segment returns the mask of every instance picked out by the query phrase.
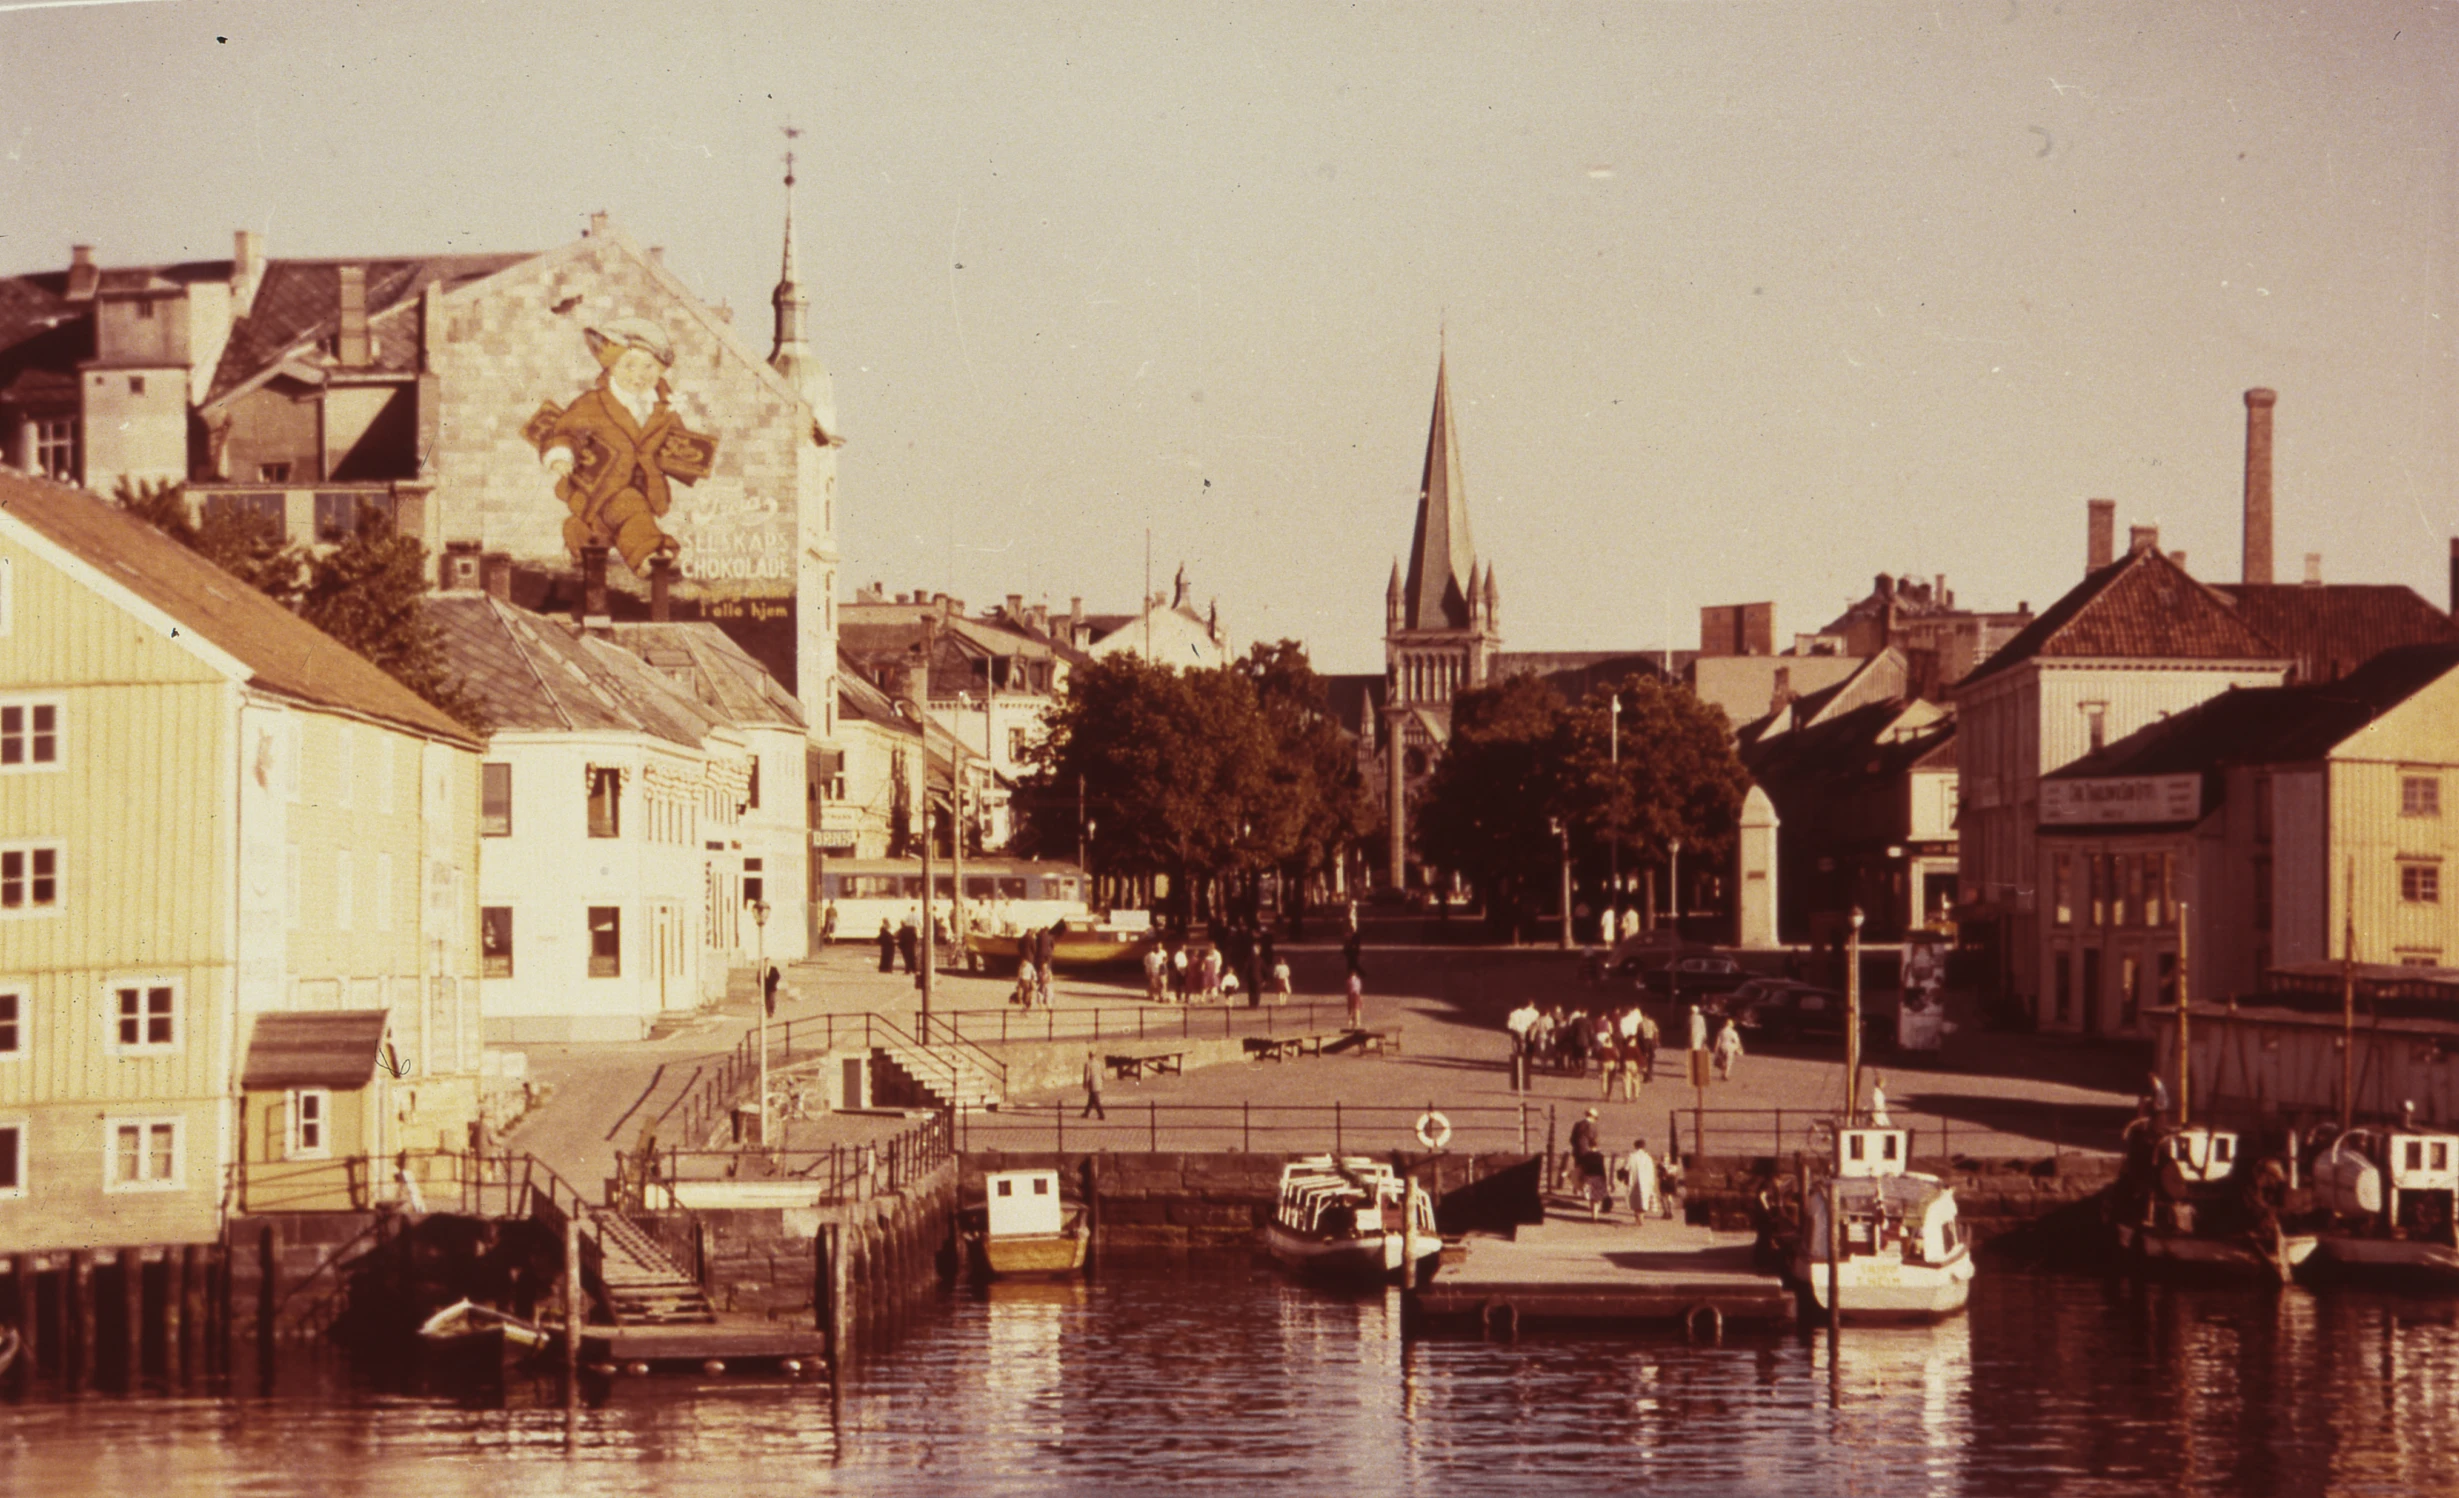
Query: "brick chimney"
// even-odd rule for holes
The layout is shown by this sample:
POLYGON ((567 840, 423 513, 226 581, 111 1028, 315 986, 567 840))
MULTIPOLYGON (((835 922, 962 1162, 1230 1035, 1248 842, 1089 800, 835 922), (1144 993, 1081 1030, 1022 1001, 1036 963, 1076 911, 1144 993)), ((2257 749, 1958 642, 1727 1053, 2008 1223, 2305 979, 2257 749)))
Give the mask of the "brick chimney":
POLYGON ((2322 553, 2306 553, 2305 558, 2305 570, 2303 582, 2306 587, 2319 587, 2323 584, 2322 567, 2322 553))
POLYGON ((482 553, 480 561, 481 586, 485 594, 510 603, 512 595, 513 567, 512 559, 507 553, 482 553))
POLYGON ((2134 524, 2129 527, 2128 555, 2132 556, 2147 551, 2154 551, 2158 549, 2159 534, 2157 525, 2134 524))
POLYGON ((2269 584, 2273 581, 2272 411, 2278 396, 2268 388, 2247 389, 2243 397, 2247 410, 2246 446, 2245 451, 2242 583, 2269 584))
POLYGON ((581 547, 582 584, 576 612, 577 622, 585 629, 602 629, 612 624, 608 603, 607 572, 607 556, 609 548, 603 545, 585 545, 581 547))
POLYGON ((364 368, 372 362, 366 291, 365 266, 349 265, 338 268, 338 318, 335 357, 344 368, 364 368))
POLYGON ((650 574, 650 617, 652 623, 663 624, 671 622, 671 591, 675 570, 673 562, 668 557, 660 556, 652 564, 650 574))
POLYGON ((234 252, 231 277, 231 289, 234 317, 244 317, 251 311, 253 299, 262 281, 265 268, 263 235, 255 231, 240 229, 234 233, 234 252))
POLYGON ((2116 501, 2106 498, 2089 500, 2088 505, 2087 548, 2087 571, 2095 571, 2110 564, 2115 559, 2114 542, 2116 501))

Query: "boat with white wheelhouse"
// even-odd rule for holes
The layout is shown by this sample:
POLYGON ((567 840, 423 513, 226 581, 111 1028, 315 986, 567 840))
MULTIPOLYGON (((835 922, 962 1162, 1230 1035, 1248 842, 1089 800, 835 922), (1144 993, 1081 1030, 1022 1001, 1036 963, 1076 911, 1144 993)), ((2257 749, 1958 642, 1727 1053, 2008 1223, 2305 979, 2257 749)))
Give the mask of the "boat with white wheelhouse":
POLYGON ((2317 1235, 2285 1230, 2277 1209, 2287 1172, 2275 1161, 2252 1161, 2237 1132, 2200 1125, 2163 1125, 2146 1117, 2129 1126, 2125 1166, 2106 1199, 2118 1248, 2147 1270, 2182 1270, 2198 1275, 2235 1274, 2284 1282, 2317 1251, 2317 1235))
POLYGON ((1823 1316, 1833 1303, 1847 1320, 1935 1320, 1964 1310, 1976 1268, 1959 1220, 1953 1189, 1937 1177, 1908 1170, 1909 1135, 1897 1127, 1837 1127, 1828 1188, 1812 1190, 1802 1205, 1801 1229, 1789 1264, 1795 1283, 1823 1316), (1831 1235, 1840 1250, 1831 1264, 1831 1235))
POLYGON ((1412 1239, 1420 1260, 1440 1254, 1441 1242, 1431 1194, 1383 1163, 1364 1157, 1337 1157, 1327 1154, 1304 1157, 1284 1165, 1275 1212, 1266 1229, 1266 1246, 1276 1261, 1299 1273, 1338 1278, 1383 1279, 1402 1271, 1412 1239))
POLYGON ((980 1217, 967 1234, 977 1272, 1001 1278, 1043 1278, 1073 1276, 1083 1268, 1091 1237, 1083 1208, 1062 1198, 1058 1171, 1044 1168, 988 1172, 984 1179, 984 1201, 980 1217))
POLYGON ((2310 1267, 2316 1274, 2359 1283, 2459 1289, 2459 1144, 2459 1135, 2398 1128, 2360 1127, 2337 1134, 2313 1161, 2312 1192, 2316 1205, 2331 1214, 2310 1267))

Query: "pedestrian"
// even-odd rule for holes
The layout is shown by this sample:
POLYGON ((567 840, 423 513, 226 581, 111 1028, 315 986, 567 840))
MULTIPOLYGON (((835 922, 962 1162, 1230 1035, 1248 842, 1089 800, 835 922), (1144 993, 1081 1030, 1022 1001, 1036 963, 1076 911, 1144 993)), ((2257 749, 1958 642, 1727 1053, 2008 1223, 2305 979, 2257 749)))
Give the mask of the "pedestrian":
POLYGON ((781 981, 781 972, 774 963, 763 963, 762 992, 765 1015, 774 1016, 777 1010, 778 992, 781 981))
POLYGON ((1167 958, 1158 944, 1147 947, 1143 960, 1146 984, 1146 995, 1149 1002, 1158 1003, 1164 999, 1167 958))
POLYGON ((1661 1031, 1654 1018, 1642 1010, 1640 1014, 1639 1028, 1644 1082, 1653 1082, 1656 1062, 1661 1043, 1661 1031))
POLYGON ((895 964, 898 947, 897 937, 888 918, 883 916, 877 937, 878 971, 882 973, 892 973, 895 969, 895 964))
POLYGON ((1291 996, 1292 988, 1291 972, 1286 957, 1276 957, 1271 970, 1271 989, 1275 1005, 1285 1005, 1291 996))
POLYGON ((1620 939, 1627 941, 1637 937, 1640 929, 1640 918, 1637 907, 1625 907, 1621 915, 1620 928, 1620 939))
POLYGON ((1361 975, 1353 970, 1348 975, 1346 981, 1347 1026, 1351 1031, 1363 1030, 1363 988, 1361 975))
POLYGON ((1030 957, 1020 957, 1017 980, 1009 1002, 1029 1009, 1033 1006, 1037 992, 1037 969, 1030 957))
POLYGON ((1170 955, 1172 985, 1176 1001, 1182 1005, 1188 1003, 1191 964, 1185 945, 1181 943, 1173 948, 1170 955))
POLYGON ((1717 1074, 1720 1080, 1731 1080, 1734 1065, 1743 1054, 1743 1044, 1736 1025, 1731 1018, 1726 1018, 1716 1037, 1714 1052, 1717 1074))
POLYGON ((1347 972, 1351 975, 1362 977, 1362 937, 1353 927, 1345 939, 1343 945, 1343 954, 1347 972))
POLYGON ((1595 1038, 1600 1060, 1600 1100, 1611 1101, 1623 1070, 1623 1055, 1619 1039, 1611 1023, 1601 1026, 1595 1038))
POLYGON ((1085 1056, 1083 1079, 1087 1100, 1079 1117, 1098 1117, 1106 1122, 1106 1111, 1103 1106, 1104 1069, 1094 1051, 1088 1050, 1085 1056))
POLYGON ((1885 1077, 1874 1072, 1870 1095, 1870 1109, 1872 1126, 1882 1128, 1892 1128, 1885 1091, 1885 1077))
POLYGON ((908 974, 919 974, 919 931, 914 917, 909 915, 897 932, 896 941, 905 969, 908 974))
POLYGON ((1585 1011, 1573 1011, 1567 1031, 1567 1061, 1574 1076, 1583 1080, 1587 1074, 1588 1063, 1594 1042, 1593 1024, 1585 1011))
POLYGON ((835 903, 831 901, 825 905, 821 933, 822 944, 832 943, 837 933, 839 922, 839 912, 835 903))
POLYGON ((1659 1186, 1659 1174, 1656 1162, 1648 1150, 1645 1136, 1635 1138, 1633 1147, 1621 1167, 1636 1225, 1644 1225, 1649 1216, 1663 1214, 1664 1205, 1659 1186))
POLYGON ((1706 1017, 1696 1003, 1688 1007, 1687 1029, 1688 1033, 1688 1049, 1695 1051, 1704 1050, 1708 1045, 1708 1034, 1706 1017))
POLYGON ((1622 1093, 1624 1101, 1634 1101, 1638 1099, 1644 1060, 1641 1041, 1634 1027, 1619 1039, 1619 1046, 1622 1064, 1621 1073, 1622 1093))
POLYGON ((1591 1107, 1572 1128, 1569 1141, 1578 1183, 1578 1194, 1587 1199, 1592 1221, 1597 1219, 1609 1195, 1605 1158, 1602 1153, 1597 1109, 1591 1107))

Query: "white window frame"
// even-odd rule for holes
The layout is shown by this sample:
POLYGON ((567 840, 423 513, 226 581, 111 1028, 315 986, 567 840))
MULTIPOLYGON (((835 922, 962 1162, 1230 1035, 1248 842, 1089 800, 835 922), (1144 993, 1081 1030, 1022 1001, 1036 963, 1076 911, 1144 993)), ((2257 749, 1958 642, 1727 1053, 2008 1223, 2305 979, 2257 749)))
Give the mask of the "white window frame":
POLYGON ((103 1188, 105 1195, 173 1192, 187 1189, 184 1174, 185 1118, 178 1115, 106 1115, 103 1121, 103 1188), (134 1178, 123 1179, 119 1170, 121 1133, 132 1128, 139 1131, 137 1163, 140 1171, 134 1178), (171 1148, 168 1174, 157 1176, 149 1173, 156 1130, 167 1126, 170 1131, 171 1148))
POLYGON ((184 1035, 184 992, 180 981, 168 975, 148 974, 117 977, 106 981, 102 1007, 110 1054, 137 1057, 168 1055, 179 1051, 184 1035), (156 1042, 144 1038, 151 1017, 150 992, 155 989, 169 990, 170 1039, 156 1042), (139 1038, 134 1043, 121 1040, 121 994, 133 990, 139 995, 139 1038))
POLYGON ((292 1088, 286 1095, 285 1159, 324 1159, 332 1156, 332 1091, 327 1088, 292 1088), (312 1143, 305 1140, 306 1106, 310 1101, 316 1105, 315 1138, 312 1143))
MULTIPOLYGON (((56 773, 64 768, 66 711, 64 697, 58 694, 11 694, 0 697, 0 712, 13 708, 22 709, 27 715, 22 734, 29 757, 35 737, 31 724, 32 713, 38 708, 47 707, 53 710, 53 757, 46 761, 36 761, 28 757, 15 764, 0 762, 0 775, 56 773)), ((5 742, 5 736, 0 734, 0 742, 5 742)))
POLYGON ((0 1116, 0 1154, 11 1153, 6 1136, 12 1130, 14 1134, 13 1160, 15 1185, 0 1182, 0 1201, 23 1199, 29 1194, 30 1150, 30 1119, 22 1115, 0 1116))
POLYGON ((0 857, 13 853, 25 853, 29 856, 25 868, 27 903, 12 907, 0 905, 0 920, 44 919, 57 917, 64 906, 65 861, 63 841, 57 838, 19 840, 0 843, 0 857), (32 903, 34 873, 31 854, 39 851, 49 851, 54 854, 53 875, 53 899, 47 904, 32 903))
POLYGON ((13 1044, 0 1049, 0 1066, 23 1061, 30 1054, 32 1033, 31 1012, 31 986, 22 984, 0 985, 0 1002, 13 1001, 14 1013, 6 1020, 13 1033, 13 1044))

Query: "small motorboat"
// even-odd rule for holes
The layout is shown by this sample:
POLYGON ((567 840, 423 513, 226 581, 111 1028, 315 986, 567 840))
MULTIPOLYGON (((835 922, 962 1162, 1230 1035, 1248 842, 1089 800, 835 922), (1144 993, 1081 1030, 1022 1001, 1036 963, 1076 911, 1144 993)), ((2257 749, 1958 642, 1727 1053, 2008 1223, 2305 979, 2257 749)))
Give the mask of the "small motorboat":
MULTIPOLYGON (((1083 916, 1064 917, 1053 941, 1052 968, 1068 972, 1133 965, 1141 962, 1145 950, 1157 939, 1149 924, 1083 916)), ((968 934, 969 965, 979 971, 1010 976, 1017 971, 1027 943, 1036 939, 1038 932, 998 934, 975 931, 968 934)))
POLYGON ((561 1331, 463 1298, 432 1314, 418 1328, 419 1341, 432 1354, 467 1372, 498 1370, 533 1359, 560 1342, 561 1331))
POLYGON ((1792 1247, 1789 1267, 1797 1288, 1823 1316, 1833 1302, 1847 1320, 1937 1320, 1965 1309, 1976 1267, 1959 1221, 1953 1189, 1936 1176, 1908 1171, 1908 1132, 1895 1127, 1837 1127, 1828 1188, 1813 1188, 1801 1206, 1799 1235, 1792 1247), (1831 1199, 1840 1253, 1831 1265, 1831 1199))
POLYGON ((976 1272, 998 1278, 1048 1278, 1074 1275, 1083 1268, 1091 1238, 1083 1207, 1063 1200, 1056 1169, 989 1171, 985 1177, 985 1199, 978 1227, 967 1235, 976 1272))
POLYGON ((2311 1190, 2316 1204, 2331 1215, 2308 1266, 2311 1273, 2354 1283, 2459 1290, 2459 1148, 2459 1136, 2401 1128, 2366 1128, 2338 1133, 2313 1161, 2311 1190))
POLYGON ((1442 1247, 1432 1196, 1387 1165, 1368 1158, 1316 1155, 1284 1165, 1275 1214, 1266 1227, 1266 1246, 1276 1261, 1295 1272, 1334 1278, 1382 1280, 1402 1272, 1411 1238, 1421 1260, 1439 1255, 1442 1247))
POLYGON ((2147 1116, 2129 1125, 2125 1167, 2105 1200, 2119 1250, 2146 1271, 2177 1270, 2198 1276, 2239 1275, 2285 1283, 2318 1248, 2316 1233, 2286 1231, 2277 1208, 2288 1175, 2278 1160, 2250 1161, 2236 1132, 2197 1125, 2162 1126, 2147 1116))

